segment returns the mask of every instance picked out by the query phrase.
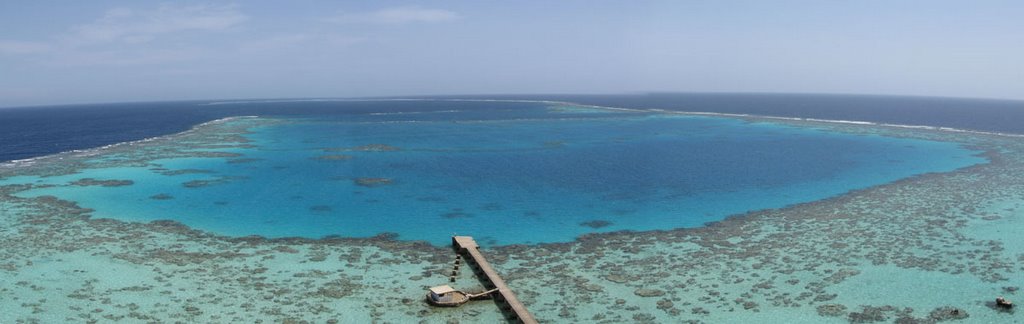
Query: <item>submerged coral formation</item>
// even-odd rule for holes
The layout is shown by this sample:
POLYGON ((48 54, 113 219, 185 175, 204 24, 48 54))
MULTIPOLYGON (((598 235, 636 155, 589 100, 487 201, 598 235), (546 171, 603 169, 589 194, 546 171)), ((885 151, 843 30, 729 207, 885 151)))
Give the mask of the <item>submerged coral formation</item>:
POLYGON ((353 157, 349 155, 323 155, 319 156, 313 157, 310 159, 325 161, 343 161, 352 159, 353 157))
POLYGON ((393 179, 385 178, 380 178, 367 177, 363 178, 356 178, 352 180, 356 185, 364 187, 374 187, 391 184, 395 181, 393 179))
POLYGON ((129 186, 135 183, 131 180, 101 180, 90 178, 83 178, 70 183, 71 185, 80 186, 97 186, 110 187, 129 186))
MULTIPOLYGON (((588 234, 570 243, 486 246, 488 258, 537 318, 546 322, 875 322, 924 323, 967 319, 988 322, 1009 322, 1013 315, 986 307, 993 296, 1015 294, 1024 264, 1024 246, 1013 236, 1024 224, 1024 140, 1008 136, 799 121, 773 121, 869 136, 882 135, 957 142, 983 152, 987 163, 945 173, 926 174, 820 201, 738 215, 700 228, 588 234)), ((20 193, 61 184, 4 182, 0 192, 0 296, 0 322, 82 322, 127 320, 151 322, 251 322, 270 319, 281 322, 499 322, 504 316, 493 302, 475 302, 457 309, 432 309, 421 300, 426 287, 448 283, 453 254, 449 248, 397 239, 392 233, 364 239, 331 237, 321 239, 230 237, 193 229, 173 221, 133 222, 91 217, 93 211, 56 196, 25 196, 20 193)), ((78 169, 125 165, 162 168, 152 161, 173 158, 240 158, 239 154, 219 151, 253 143, 246 138, 248 128, 285 121, 261 118, 239 118, 202 125, 193 130, 140 145, 111 147, 93 155, 66 156, 0 169, 0 177, 73 175, 78 169)), ((186 187, 208 186, 239 178, 220 176, 182 181, 186 187)), ((355 178, 355 185, 370 187, 392 183, 388 178, 355 178)), ((167 168, 162 175, 205 176, 205 171, 167 168)), ((481 284, 470 274, 461 274, 453 285, 472 288, 481 284)), ((77 185, 127 185, 115 180, 79 179, 77 185)), ((442 212, 442 217, 461 218, 472 214, 455 209, 442 212)), ((578 225, 593 228, 609 226, 609 221, 595 220, 578 225)), ((332 212, 329 205, 307 205, 312 213, 332 212)), ((168 194, 157 194, 152 200, 172 199, 168 194)))

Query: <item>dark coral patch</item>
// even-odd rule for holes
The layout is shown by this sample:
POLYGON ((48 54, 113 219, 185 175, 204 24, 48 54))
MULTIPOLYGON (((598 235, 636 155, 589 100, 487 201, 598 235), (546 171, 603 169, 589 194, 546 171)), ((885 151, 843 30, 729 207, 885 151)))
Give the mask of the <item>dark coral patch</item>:
POLYGON ((352 180, 356 185, 366 187, 374 187, 393 184, 393 180, 388 178, 356 178, 352 180))
POLYGON ((345 155, 340 154, 336 155, 325 155, 313 157, 309 158, 313 160, 326 161, 342 161, 351 160, 353 157, 349 155, 345 155))
POLYGON ((228 183, 233 180, 240 180, 248 178, 246 177, 235 176, 233 177, 222 177, 214 179, 196 180, 185 182, 181 184, 187 188, 198 188, 228 183))
POLYGON ((178 170, 173 170, 163 171, 159 173, 167 176, 174 176, 188 174, 203 174, 214 173, 210 170, 194 169, 180 169, 178 170))
POLYGON ((151 199, 156 200, 169 200, 174 198, 174 197, 168 194, 164 193, 161 193, 159 194, 148 197, 151 199))
POLYGON ((472 214, 460 211, 453 211, 451 212, 445 213, 440 216, 443 218, 449 219, 468 218, 473 216, 472 214))
POLYGON ((260 158, 234 158, 236 159, 231 159, 227 160, 228 165, 229 164, 237 164, 250 163, 264 160, 260 158))
POLYGON ((80 186, 93 186, 114 187, 134 185, 134 181, 130 180, 100 180, 92 178, 84 178, 70 183, 71 185, 80 186))
POLYGON ((595 229, 603 228, 611 225, 612 223, 608 221, 602 220, 591 220, 593 221, 589 221, 580 223, 581 226, 589 227, 595 229))

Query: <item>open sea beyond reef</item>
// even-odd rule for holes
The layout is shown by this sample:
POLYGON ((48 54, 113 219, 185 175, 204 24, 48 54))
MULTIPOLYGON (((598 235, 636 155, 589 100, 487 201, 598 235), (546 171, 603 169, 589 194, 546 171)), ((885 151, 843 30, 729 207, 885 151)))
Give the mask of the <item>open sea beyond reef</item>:
POLYGON ((0 143, 0 221, 0 323, 105 322, 443 322, 494 323, 506 318, 494 301, 479 301, 451 309, 432 308, 422 300, 427 287, 446 284, 471 292, 484 286, 472 271, 463 271, 449 284, 455 254, 448 245, 453 234, 474 236, 498 272, 540 322, 680 322, 741 323, 944 322, 1011 323, 1020 317, 993 304, 996 296, 1018 299, 1024 255, 1024 177, 1024 128, 1002 121, 1024 115, 1024 103, 1010 101, 852 96, 666 95, 641 96, 548 96, 457 99, 289 100, 158 103, 0 109, 0 143), (936 113, 915 120, 913 111, 936 105, 936 113))

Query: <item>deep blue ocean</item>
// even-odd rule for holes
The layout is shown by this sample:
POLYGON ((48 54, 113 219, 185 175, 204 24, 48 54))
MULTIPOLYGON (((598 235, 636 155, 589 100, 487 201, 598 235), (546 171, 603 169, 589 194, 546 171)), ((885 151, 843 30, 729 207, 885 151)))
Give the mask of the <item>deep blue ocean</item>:
MULTIPOLYGON (((237 158, 154 158, 147 167, 134 164, 80 169, 65 176, 10 178, 0 183, 31 183, 55 185, 20 193, 25 196, 53 195, 94 210, 93 217, 141 221, 172 219, 197 228, 234 236, 259 235, 270 237, 368 237, 391 232, 401 239, 424 240, 443 246, 451 233, 469 233, 488 244, 524 244, 568 241, 587 233, 626 230, 656 230, 698 226, 745 212, 814 201, 924 173, 945 172, 983 162, 978 152, 955 143, 833 132, 816 128, 718 117, 602 109, 562 103, 496 101, 379 100, 334 102, 301 101, 266 103, 237 102, 176 108, 170 105, 132 110, 122 107, 116 124, 124 124, 134 117, 173 131, 158 119, 146 119, 138 112, 191 112, 183 116, 258 115, 262 118, 240 118, 204 127, 209 132, 233 124, 246 128, 247 146, 229 149, 237 158), (132 185, 111 187, 74 185, 83 179, 130 180, 132 185), (165 170, 203 170, 182 174, 165 170), (389 147, 383 151, 364 147, 389 147)), ((187 141, 185 150, 223 144, 216 135, 205 140, 187 141)), ((87 159, 109 162, 101 153, 87 159)), ((83 122, 104 117, 82 116, 83 122)), ((145 145, 177 145, 152 141, 145 145)))
MULTIPOLYGON (((182 102, 128 103, 0 108, 0 161, 16 160, 158 136, 184 131, 196 124, 224 117, 243 115, 277 116, 358 114, 374 111, 425 111, 449 109, 444 102, 420 102, 415 105, 382 105, 371 102, 303 102, 302 106, 291 102, 271 102, 204 105, 213 101, 180 101, 182 102)), ((750 114, 767 116, 866 121, 883 123, 936 126, 993 132, 1024 134, 1024 101, 946 98, 849 95, 660 93, 635 95, 549 95, 457 96, 461 98, 477 98, 568 101, 583 104, 633 108, 652 108, 685 111, 750 114)))

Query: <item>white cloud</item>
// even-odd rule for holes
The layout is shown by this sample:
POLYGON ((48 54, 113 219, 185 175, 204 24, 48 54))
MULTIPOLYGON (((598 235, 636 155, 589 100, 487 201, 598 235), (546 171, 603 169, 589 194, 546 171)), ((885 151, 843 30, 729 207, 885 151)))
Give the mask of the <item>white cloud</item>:
POLYGON ((167 5, 163 5, 154 10, 140 11, 123 8, 110 9, 100 18, 90 23, 72 27, 70 34, 65 37, 66 42, 75 45, 83 45, 112 42, 138 43, 146 42, 162 35, 177 32, 193 30, 198 31, 211 31, 228 29, 245 21, 249 18, 238 11, 235 6, 207 6, 203 5, 178 7, 167 5))
POLYGON ((324 20, 339 23, 393 24, 422 23, 432 23, 450 21, 459 18, 458 14, 451 11, 440 9, 429 9, 416 6, 403 6, 383 9, 369 12, 344 12, 324 20))
POLYGON ((91 22, 70 27, 67 32, 53 37, 48 41, 29 42, 0 40, 0 54, 39 54, 32 60, 46 65, 62 67, 77 66, 129 66, 167 63, 199 59, 208 55, 211 51, 185 43, 176 43, 172 46, 150 41, 178 33, 192 31, 217 31, 230 29, 246 21, 248 17, 237 10, 236 6, 182 6, 162 5, 155 8, 144 9, 112 8, 91 22))
POLYGON ((39 42, 12 41, 6 40, 0 40, 0 54, 33 54, 47 51, 50 49, 50 45, 45 43, 39 42))
POLYGON ((179 48, 175 49, 150 49, 128 50, 84 51, 67 51, 51 57, 45 62, 46 65, 54 67, 110 66, 132 66, 170 63, 197 59, 209 55, 208 51, 197 48, 179 48))

